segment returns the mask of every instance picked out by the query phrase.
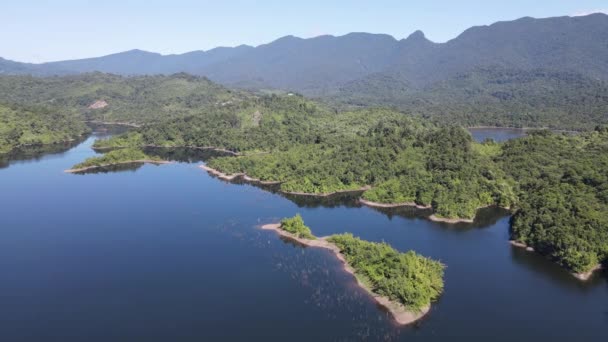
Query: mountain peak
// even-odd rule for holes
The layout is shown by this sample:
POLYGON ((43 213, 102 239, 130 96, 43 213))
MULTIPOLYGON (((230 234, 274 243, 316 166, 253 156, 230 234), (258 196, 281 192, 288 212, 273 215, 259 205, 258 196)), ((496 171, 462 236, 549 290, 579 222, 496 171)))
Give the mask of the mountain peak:
POLYGON ((161 54, 138 49, 134 49, 130 50, 123 52, 123 54, 143 55, 159 55, 161 54))
POLYGON ((430 42, 426 37, 424 33, 420 30, 417 30, 411 34, 405 39, 406 41, 415 42, 430 42))

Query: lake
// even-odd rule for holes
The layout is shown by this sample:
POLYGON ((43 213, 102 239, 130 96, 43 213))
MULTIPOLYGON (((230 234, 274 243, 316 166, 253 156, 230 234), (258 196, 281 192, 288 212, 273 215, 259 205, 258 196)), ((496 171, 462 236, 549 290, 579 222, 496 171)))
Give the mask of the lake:
POLYGON ((409 208, 380 210, 359 206, 354 198, 346 196, 321 200, 298 197, 289 198, 248 184, 235 184, 219 181, 197 167, 209 155, 172 151, 176 163, 161 166, 145 165, 85 175, 66 174, 62 171, 96 153, 90 148, 95 136, 78 143, 7 161, 0 167, 0 210, 2 215, 0 247, 1 341, 215 341, 355 341, 442 341, 462 338, 471 341, 563 341, 605 341, 608 337, 608 281, 605 274, 598 274, 584 284, 545 258, 508 245, 509 216, 503 209, 482 209, 475 223, 451 225, 427 221, 424 212, 409 208), (317 236, 349 231, 366 240, 385 241, 401 251, 413 250, 446 263, 445 292, 426 317, 411 326, 399 327, 349 276, 329 251, 298 246, 255 226, 299 213, 317 236))

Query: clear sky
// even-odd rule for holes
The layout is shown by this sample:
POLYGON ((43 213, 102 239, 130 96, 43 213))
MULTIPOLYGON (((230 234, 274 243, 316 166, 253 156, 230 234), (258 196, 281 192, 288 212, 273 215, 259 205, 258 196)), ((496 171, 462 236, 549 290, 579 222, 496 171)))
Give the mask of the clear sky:
POLYGON ((233 46, 241 44, 257 45, 269 42, 285 35, 311 37, 323 34, 343 35, 349 32, 387 33, 401 39, 420 28, 431 41, 443 42, 453 38, 470 26, 490 24, 497 21, 517 19, 524 16, 543 17, 586 14, 596 12, 608 12, 608 0, 447 0, 443 1, 425 0, 379 0, 371 1, 349 0, 306 0, 302 1, 276 0, 173 0, 169 1, 63 0, 1 0, 0 11, 0 56, 8 59, 30 62, 40 62, 98 56, 136 48, 166 54, 208 49, 219 46, 233 46))

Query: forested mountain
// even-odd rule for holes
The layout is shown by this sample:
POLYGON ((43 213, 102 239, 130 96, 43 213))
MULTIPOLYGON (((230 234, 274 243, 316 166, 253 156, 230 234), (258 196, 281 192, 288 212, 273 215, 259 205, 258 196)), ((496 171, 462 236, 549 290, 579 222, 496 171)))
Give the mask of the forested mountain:
MULTIPOLYGON (((393 76, 376 73, 377 78, 367 78, 368 83, 353 82, 324 99, 326 106, 348 111, 361 107, 394 107, 406 114, 418 115, 457 125, 474 126, 546 127, 558 129, 591 129, 597 125, 608 123, 608 82, 594 79, 575 73, 543 70, 539 69, 526 71, 496 68, 479 68, 467 73, 461 74, 419 90, 393 76)), ((256 99, 262 97, 261 93, 229 89, 210 81, 206 78, 182 73, 168 76, 133 76, 129 77, 98 73, 76 75, 45 77, 19 76, 0 76, 0 102, 30 105, 51 106, 65 111, 82 113, 87 120, 110 122, 125 122, 139 124, 170 118, 187 116, 212 110, 233 110, 239 112, 248 111, 248 115, 253 115, 256 99)))
POLYGON ((68 70, 72 73, 85 73, 95 71, 123 75, 145 75, 164 74, 166 75, 183 72, 198 75, 206 75, 205 68, 218 62, 224 61, 253 49, 253 47, 242 45, 237 47, 231 48, 220 47, 207 51, 194 51, 182 54, 170 55, 163 55, 156 53, 148 52, 137 49, 101 57, 67 61, 54 62, 42 64, 49 67, 53 70, 68 70))
POLYGON ((25 105, 49 106, 65 112, 84 114, 82 119, 109 122, 125 122, 138 124, 170 118, 187 116, 213 109, 219 109, 225 107, 238 107, 240 103, 255 96, 249 93, 227 89, 204 78, 181 73, 168 76, 146 76, 126 77, 108 74, 93 73, 79 75, 55 77, 7 76, 0 77, 0 101, 25 105))
POLYGON ((419 30, 406 39, 397 40, 388 35, 359 33, 353 33, 338 37, 324 36, 307 39, 287 36, 257 47, 241 46, 233 48, 219 48, 208 51, 197 51, 180 55, 164 55, 136 50, 95 58, 47 63, 37 65, 0 61, 0 73, 28 73, 42 75, 99 71, 120 74, 168 74, 186 72, 206 76, 215 81, 227 85, 254 88, 270 88, 299 91, 309 95, 321 95, 355 79, 367 83, 366 77, 378 78, 378 73, 402 83, 422 87, 482 67, 500 67, 504 69, 526 70, 537 69, 557 70, 582 74, 594 79, 608 80, 608 16, 602 13, 580 17, 559 17, 542 19, 526 18, 470 28, 457 37, 445 43, 431 43, 419 30))
MULTIPOLYGON (((517 20, 470 28, 457 37, 445 43, 432 43, 419 30, 401 41, 383 34, 353 33, 337 37, 326 35, 308 39, 287 36, 257 47, 242 46, 164 56, 159 54, 136 50, 95 58, 38 64, 19 63, 0 59, 0 74, 62 75, 98 71, 124 75, 143 75, 172 74, 182 72, 206 77, 225 86, 254 90, 295 91, 330 103, 338 107, 389 106, 410 113, 416 113, 454 123, 468 125, 550 127, 564 129, 586 129, 608 122, 606 95, 608 73, 608 15, 594 14, 582 17, 560 17, 543 19, 523 18, 517 20)), ((153 104, 178 116, 183 108, 167 108, 162 102, 153 104)), ((111 106, 104 110, 113 112, 100 119, 112 120, 127 114, 116 115, 111 106)), ((189 97, 179 88, 170 92, 183 99, 189 97)), ((104 90, 96 90, 88 100, 105 96, 104 90)), ((145 79, 137 77, 132 80, 122 80, 117 82, 135 84, 145 79)), ((130 112, 137 112, 139 107, 124 105, 130 112)), ((148 100, 164 96, 153 92, 148 100)))
POLYGON ((479 68, 466 72, 417 90, 398 78, 380 74, 347 84, 337 93, 327 100, 337 106, 358 107, 391 105, 409 113, 414 113, 451 123, 468 126, 545 127, 559 129, 592 129, 595 125, 608 123, 608 82, 565 71, 550 71, 546 69, 518 70, 496 67, 492 68, 479 68))

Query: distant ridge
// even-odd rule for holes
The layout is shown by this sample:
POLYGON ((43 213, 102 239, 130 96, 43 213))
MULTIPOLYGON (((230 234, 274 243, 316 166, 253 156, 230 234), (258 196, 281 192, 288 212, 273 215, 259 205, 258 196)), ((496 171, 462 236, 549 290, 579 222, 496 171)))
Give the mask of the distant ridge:
POLYGON ((73 74, 97 71, 125 75, 188 73, 205 76, 216 82, 229 86, 256 89, 283 89, 321 97, 339 94, 343 88, 361 88, 366 84, 383 82, 385 88, 390 86, 420 88, 484 67, 519 70, 532 70, 543 69, 577 73, 596 80, 608 80, 608 15, 598 13, 585 16, 536 19, 528 17, 469 28, 457 37, 445 43, 430 42, 420 30, 400 41, 386 34, 352 33, 337 37, 328 35, 305 39, 287 35, 269 43, 254 47, 243 45, 231 48, 218 48, 207 51, 196 51, 175 55, 166 55, 138 50, 132 50, 100 57, 38 64, 21 63, 0 59, 0 74, 28 74, 40 76, 73 74))

